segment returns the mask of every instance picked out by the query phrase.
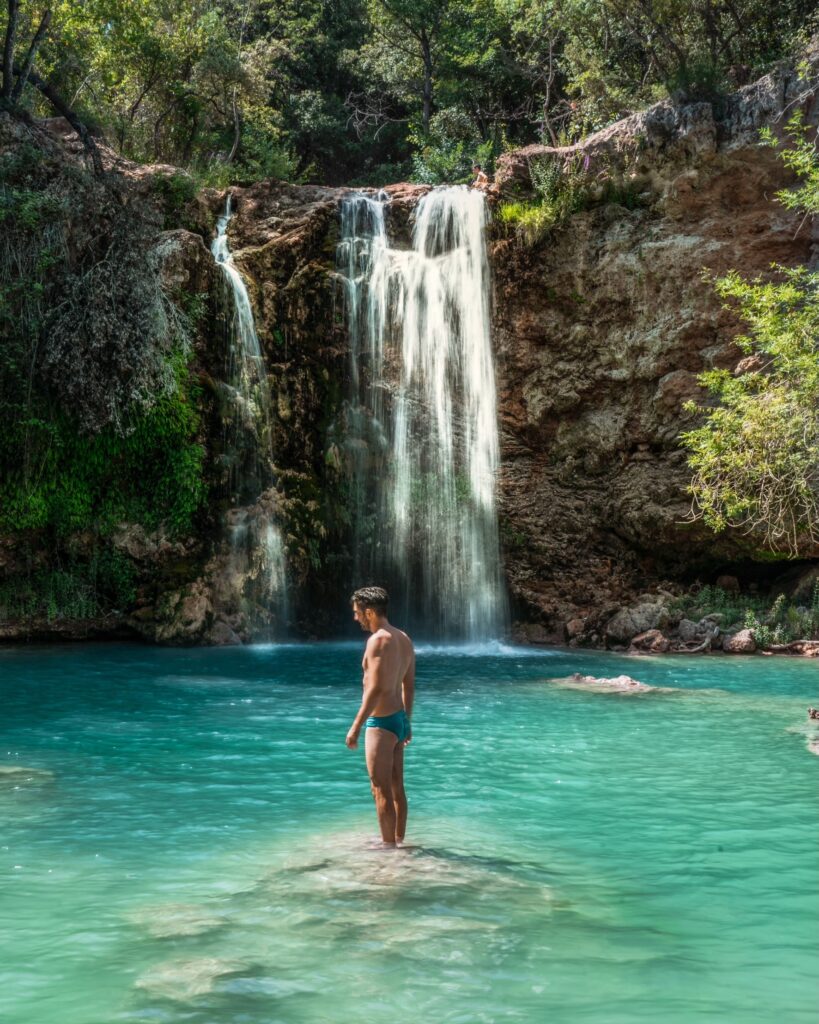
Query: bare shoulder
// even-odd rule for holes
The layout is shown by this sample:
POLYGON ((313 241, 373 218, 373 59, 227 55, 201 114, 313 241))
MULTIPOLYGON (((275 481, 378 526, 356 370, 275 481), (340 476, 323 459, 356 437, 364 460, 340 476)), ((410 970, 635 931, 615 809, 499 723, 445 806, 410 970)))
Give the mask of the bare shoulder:
POLYGON ((368 640, 366 645, 365 656, 379 656, 384 653, 391 640, 391 636, 382 629, 371 635, 368 640))

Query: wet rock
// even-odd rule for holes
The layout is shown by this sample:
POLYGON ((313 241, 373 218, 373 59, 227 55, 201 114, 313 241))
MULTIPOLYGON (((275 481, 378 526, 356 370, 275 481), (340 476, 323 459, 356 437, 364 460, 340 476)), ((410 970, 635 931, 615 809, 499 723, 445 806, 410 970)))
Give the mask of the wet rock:
POLYGON ((246 971, 246 965, 241 961, 212 957, 201 957, 188 960, 177 960, 158 965, 145 972, 135 983, 135 987, 145 990, 154 995, 176 1001, 187 1002, 194 998, 211 992, 220 979, 246 971))
POLYGON ((743 629, 734 634, 726 636, 723 640, 722 648, 726 653, 743 654, 754 653, 758 648, 751 629, 743 629))
POLYGON ((200 905, 171 903, 142 907, 129 915, 131 921, 156 938, 171 938, 198 935, 213 931, 221 927, 226 923, 225 918, 200 905))
POLYGON ((671 642, 659 629, 651 629, 640 634, 633 638, 631 642, 631 650, 634 651, 650 653, 665 653, 671 648, 671 642))
POLYGON ((216 622, 210 631, 208 639, 212 645, 217 646, 239 645, 242 641, 235 631, 230 626, 227 622, 221 620, 216 622))
POLYGON ((54 780, 54 776, 51 771, 12 763, 0 764, 0 791, 36 787, 41 787, 51 784, 54 780))
POLYGON ((626 675, 622 675, 610 678, 587 676, 579 673, 575 673, 569 676, 547 679, 546 682, 565 688, 582 690, 590 692, 632 694, 652 692, 659 688, 645 684, 626 675))

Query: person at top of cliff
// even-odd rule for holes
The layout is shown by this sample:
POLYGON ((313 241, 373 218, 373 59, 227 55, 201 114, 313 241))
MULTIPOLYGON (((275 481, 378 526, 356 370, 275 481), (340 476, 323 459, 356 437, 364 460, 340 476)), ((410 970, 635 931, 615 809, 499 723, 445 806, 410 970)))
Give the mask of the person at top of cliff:
POLYGON ((484 189, 488 187, 491 183, 488 175, 483 170, 479 163, 476 162, 472 164, 472 173, 475 176, 472 183, 472 187, 484 189))

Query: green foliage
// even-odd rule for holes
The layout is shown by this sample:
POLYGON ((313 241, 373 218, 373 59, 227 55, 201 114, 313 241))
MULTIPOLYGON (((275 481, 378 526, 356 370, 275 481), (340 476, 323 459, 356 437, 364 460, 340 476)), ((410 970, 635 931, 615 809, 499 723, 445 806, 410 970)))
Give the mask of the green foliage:
POLYGON ((533 247, 540 243, 552 229, 563 223, 574 213, 584 208, 590 202, 590 182, 581 163, 576 160, 564 165, 556 160, 548 159, 531 163, 530 171, 531 179, 537 198, 532 201, 515 201, 502 204, 499 213, 501 223, 514 228, 518 236, 526 246, 533 247))
MULTIPOLYGON (((733 374, 721 369, 702 374, 699 381, 720 401, 715 409, 702 409, 706 419, 700 427, 681 435, 694 476, 690 488, 698 514, 717 532, 731 525, 761 535, 770 551, 796 554, 819 541, 819 275, 804 268, 777 268, 779 281, 765 283, 760 277, 748 283, 734 271, 716 282, 718 294, 737 303, 750 332, 736 340, 755 359, 745 373, 733 374)), ((789 123, 795 146, 782 156, 799 175, 803 186, 779 195, 791 208, 808 212, 819 207, 819 156, 802 131, 798 117, 789 123)), ((762 141, 771 144, 769 133, 762 141)))
POLYGON ((204 498, 202 471, 205 450, 198 442, 199 416, 196 406, 197 389, 182 361, 177 359, 175 391, 160 397, 151 409, 135 416, 124 436, 108 426, 94 436, 80 433, 75 422, 61 412, 11 423, 0 439, 0 466, 3 470, 0 488, 0 529, 8 531, 47 530, 59 538, 86 529, 106 537, 120 521, 140 523, 150 530, 162 526, 174 535, 187 532, 204 498))
POLYGON ((716 408, 704 409, 705 423, 682 436, 694 474, 690 489, 700 514, 716 532, 733 525, 761 535, 769 549, 797 554, 803 546, 819 540, 819 277, 803 268, 781 269, 781 282, 744 281, 734 272, 716 282, 719 295, 736 300, 752 331, 739 340, 745 351, 758 355, 758 368, 736 375, 721 369, 702 374, 700 380, 720 402, 716 408))
POLYGON ((795 640, 819 639, 819 581, 814 585, 810 607, 796 606, 787 602, 785 594, 780 594, 767 611, 760 614, 754 609, 748 609, 743 623, 745 628, 752 630, 757 645, 764 648, 790 643, 795 640))
MULTIPOLYGON (((784 164, 796 173, 801 182, 797 188, 781 190, 776 193, 777 199, 788 209, 804 212, 806 217, 819 214, 819 157, 815 135, 815 130, 804 124, 803 113, 799 111, 791 117, 786 128, 786 138, 790 141, 790 146, 781 150, 780 155, 784 164)), ((775 147, 779 145, 770 128, 764 128, 761 133, 763 144, 775 147)))
POLYGON ((189 174, 180 171, 176 171, 169 175, 160 175, 153 179, 153 189, 162 199, 169 214, 178 213, 189 203, 193 201, 198 191, 198 185, 195 179, 189 174))
MULTIPOLYGON (((491 142, 496 153, 503 137, 512 143, 571 141, 659 98, 718 101, 725 90, 743 84, 805 40, 817 23, 813 0, 559 0, 278 0, 56 0, 52 27, 37 57, 38 70, 127 158, 181 165, 219 186, 265 176, 291 180, 304 175, 330 183, 362 180, 379 184, 386 180, 379 167, 411 165, 419 181, 461 181, 480 146, 491 142), (434 120, 442 115, 463 125, 443 138, 434 120)), ((20 59, 43 10, 34 0, 21 0, 20 59)), ((43 98, 29 86, 22 102, 35 113, 51 113, 43 98)))
POLYGON ((774 600, 756 595, 744 595, 713 586, 704 586, 694 593, 681 596, 671 606, 672 610, 683 616, 697 621, 707 615, 718 613, 723 616, 722 628, 738 625, 751 630, 759 647, 768 647, 774 644, 782 644, 801 639, 819 639, 819 581, 815 582, 810 602, 806 606, 787 600, 784 594, 779 594, 774 600))
POLYGON ((62 567, 51 569, 38 569, 28 574, 9 577, 0 583, 0 618, 27 619, 42 618, 49 622, 64 619, 87 619, 109 612, 125 610, 132 606, 136 598, 136 569, 131 560, 123 553, 110 547, 95 547, 88 558, 72 557, 62 567))
POLYGON ((492 139, 482 141, 474 125, 464 113, 456 109, 447 109, 431 117, 429 133, 425 136, 419 131, 411 139, 419 147, 412 159, 412 180, 423 183, 436 184, 463 184, 472 181, 472 166, 476 161, 490 175, 493 171, 495 158, 500 146, 492 139))

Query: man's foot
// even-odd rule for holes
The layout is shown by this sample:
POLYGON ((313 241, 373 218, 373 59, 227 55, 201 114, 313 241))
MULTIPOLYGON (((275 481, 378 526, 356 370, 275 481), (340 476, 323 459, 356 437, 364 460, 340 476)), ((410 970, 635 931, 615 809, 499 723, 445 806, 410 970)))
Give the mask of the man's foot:
POLYGON ((376 839, 367 844, 367 848, 372 851, 392 850, 396 850, 396 844, 393 842, 386 842, 380 839, 376 839))

